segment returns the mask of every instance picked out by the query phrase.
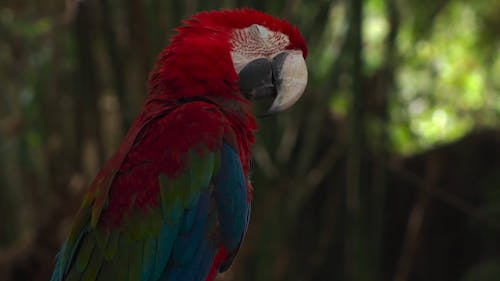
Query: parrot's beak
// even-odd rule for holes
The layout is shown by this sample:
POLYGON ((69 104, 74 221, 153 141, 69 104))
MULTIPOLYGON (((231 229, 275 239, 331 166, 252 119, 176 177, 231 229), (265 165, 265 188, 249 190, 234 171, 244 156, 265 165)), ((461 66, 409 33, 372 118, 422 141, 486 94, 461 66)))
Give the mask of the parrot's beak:
POLYGON ((281 53, 274 58, 273 63, 273 73, 275 76, 275 85, 277 92, 276 98, 269 109, 266 114, 271 114, 285 110, 292 106, 302 95, 307 84, 308 76, 307 67, 301 51, 290 51, 281 53))
POLYGON ((239 73, 239 84, 241 92, 244 96, 251 100, 257 100, 270 98, 274 99, 273 103, 264 115, 268 115, 285 110, 292 106, 302 95, 306 86, 308 78, 307 67, 301 51, 292 50, 280 53, 271 59, 263 58, 255 59, 244 66, 239 73))

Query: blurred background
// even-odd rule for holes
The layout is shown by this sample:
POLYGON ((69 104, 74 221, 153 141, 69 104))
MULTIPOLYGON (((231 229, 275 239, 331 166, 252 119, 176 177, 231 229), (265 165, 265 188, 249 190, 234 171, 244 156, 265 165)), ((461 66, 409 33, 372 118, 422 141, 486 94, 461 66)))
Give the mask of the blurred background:
POLYGON ((267 280, 438 281, 499 281, 500 275, 500 1, 496 0, 330 0, 228 0, 222 1, 118 0, 3 0, 0 9, 0 280, 49 280, 55 255, 67 233, 86 188, 106 159, 114 152, 131 122, 139 112, 146 94, 145 83, 156 56, 169 40, 182 19, 198 11, 221 8, 252 7, 287 19, 299 27, 309 44, 309 84, 303 99, 289 112, 261 122, 254 154, 254 201, 252 219, 246 240, 233 267, 217 280, 267 280))

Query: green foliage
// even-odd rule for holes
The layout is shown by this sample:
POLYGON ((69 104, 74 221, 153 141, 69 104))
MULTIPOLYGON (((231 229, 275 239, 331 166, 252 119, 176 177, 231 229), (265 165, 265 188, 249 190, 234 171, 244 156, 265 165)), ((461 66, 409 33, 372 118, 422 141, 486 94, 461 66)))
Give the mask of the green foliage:
MULTIPOLYGON (((486 50, 480 46, 480 42, 484 42, 486 34, 480 20, 482 13, 477 7, 488 6, 485 0, 476 6, 467 2, 455 1, 450 3, 443 2, 432 7, 441 11, 435 16, 429 14, 426 20, 435 24, 432 28, 427 24, 423 28, 423 19, 403 21, 400 26, 395 53, 398 67, 394 96, 390 101, 391 107, 390 111, 389 132, 394 150, 405 154, 419 152, 440 143, 448 142, 458 139, 475 128, 498 126, 500 101, 498 90, 498 79, 491 78, 494 73, 498 73, 499 63, 499 49, 490 48, 486 50), (423 29, 429 30, 423 35, 419 32, 423 29), (485 62, 484 57, 493 58, 485 62)), ((363 31, 364 44, 363 54, 365 62, 364 75, 372 75, 386 63, 387 56, 385 46, 389 30, 387 7, 384 1, 373 0, 366 2, 363 31)), ((321 80, 328 79, 333 62, 339 56, 340 48, 345 36, 345 7, 341 2, 331 6, 328 21, 319 43, 319 47, 312 52, 313 60, 318 61, 318 65, 311 65, 311 72, 321 80)), ((331 97, 331 104, 333 112, 346 116, 350 92, 342 89, 350 85, 349 77, 340 75, 339 88, 331 97)), ((411 18, 416 18, 422 6, 411 18)), ((402 8, 407 14, 412 12, 402 8)))
POLYGON ((393 102, 391 113, 394 123, 390 132, 396 147, 399 151, 407 153, 425 149, 438 143, 449 142, 463 136, 474 128, 498 126, 498 106, 500 99, 495 86, 489 78, 495 71, 495 61, 487 62, 483 60, 483 56, 499 58, 499 50, 490 49, 491 54, 485 54, 478 45, 484 35, 481 31, 480 22, 480 15, 469 2, 454 1, 445 6, 439 15, 433 19, 434 26, 429 35, 420 39, 411 24, 402 25, 398 42, 399 53, 403 55, 400 63, 397 86, 400 93, 393 102))

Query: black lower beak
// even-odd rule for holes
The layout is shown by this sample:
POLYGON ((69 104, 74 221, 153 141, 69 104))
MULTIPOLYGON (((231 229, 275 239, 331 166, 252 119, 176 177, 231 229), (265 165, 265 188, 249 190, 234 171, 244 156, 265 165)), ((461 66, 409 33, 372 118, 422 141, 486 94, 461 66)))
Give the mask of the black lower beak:
POLYGON ((271 61, 267 59, 263 58, 259 58, 249 63, 240 71, 239 76, 239 85, 241 93, 248 99, 253 100, 258 100, 268 98, 272 98, 276 97, 277 93, 274 81, 273 69, 271 61))
POLYGON ((305 88, 307 81, 307 68, 303 57, 301 51, 287 51, 278 54, 271 59, 267 58, 259 58, 249 62, 239 73, 239 85, 241 93, 249 100, 273 99, 273 102, 266 114, 270 114, 284 110, 294 104, 301 96, 305 88))
POLYGON ((283 67, 284 62, 288 54, 284 52, 275 56, 273 60, 270 60, 265 58, 261 58, 254 60, 249 63, 240 71, 239 76, 240 80, 239 85, 242 93, 247 99, 256 100, 264 98, 276 98, 278 89, 282 80, 277 77, 280 77, 280 73, 283 67))

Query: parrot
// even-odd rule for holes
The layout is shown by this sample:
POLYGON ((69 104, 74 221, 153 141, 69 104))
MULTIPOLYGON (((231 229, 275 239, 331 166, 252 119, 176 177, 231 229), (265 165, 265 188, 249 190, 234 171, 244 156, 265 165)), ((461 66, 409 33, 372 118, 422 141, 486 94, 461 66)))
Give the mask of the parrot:
POLYGON ((98 280, 183 281, 212 280, 230 267, 242 243, 249 224, 253 187, 250 180, 251 148, 254 143, 257 124, 254 104, 262 100, 268 100, 264 115, 274 114, 290 107, 302 96, 307 84, 306 43, 298 28, 285 20, 250 8, 243 8, 200 12, 185 20, 159 55, 147 81, 147 94, 142 110, 134 121, 117 151, 106 163, 91 183, 68 235, 56 257, 51 281, 98 280))

